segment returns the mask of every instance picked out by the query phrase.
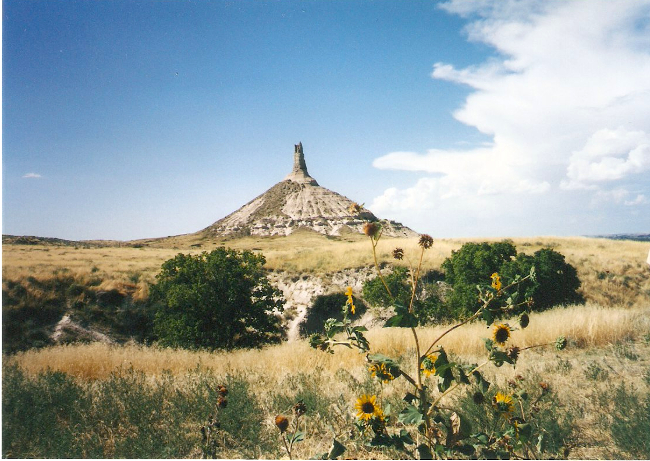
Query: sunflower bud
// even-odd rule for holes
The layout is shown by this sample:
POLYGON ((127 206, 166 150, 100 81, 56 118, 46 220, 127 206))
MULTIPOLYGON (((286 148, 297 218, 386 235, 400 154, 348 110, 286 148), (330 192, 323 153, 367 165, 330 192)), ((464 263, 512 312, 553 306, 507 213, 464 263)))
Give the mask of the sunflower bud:
POLYGON ((275 418, 275 422, 276 428, 277 426, 281 433, 284 433, 287 429, 289 425, 289 420, 283 415, 277 415, 275 418))
POLYGON ((530 322, 529 316, 527 313, 523 313, 519 318, 519 324, 522 329, 525 329, 529 324, 529 320, 530 322))

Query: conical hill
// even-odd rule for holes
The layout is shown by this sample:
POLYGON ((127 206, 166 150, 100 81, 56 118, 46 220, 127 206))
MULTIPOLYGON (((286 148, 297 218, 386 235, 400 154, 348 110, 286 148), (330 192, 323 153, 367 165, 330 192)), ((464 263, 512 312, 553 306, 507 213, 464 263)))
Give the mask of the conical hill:
MULTIPOLYGON (((237 236, 248 235, 265 236, 288 235, 300 228, 307 228, 326 235, 339 235, 345 228, 362 234, 364 223, 378 221, 377 217, 365 209, 356 215, 350 210, 355 202, 335 192, 318 185, 317 181, 308 174, 301 143, 295 146, 294 157, 294 166, 290 174, 283 180, 239 209, 203 230, 202 233, 214 236, 237 236)), ((397 222, 390 221, 383 224, 383 235, 408 237, 417 236, 415 232, 397 222)))

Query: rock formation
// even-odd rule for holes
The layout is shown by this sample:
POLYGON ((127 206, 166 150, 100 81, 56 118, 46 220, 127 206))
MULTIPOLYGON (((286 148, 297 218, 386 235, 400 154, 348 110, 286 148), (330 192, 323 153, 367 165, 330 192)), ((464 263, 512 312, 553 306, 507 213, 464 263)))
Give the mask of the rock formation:
MULTIPOLYGON (((356 203, 337 193, 318 185, 317 181, 308 174, 301 142, 294 148, 294 163, 292 171, 280 182, 236 211, 216 222, 201 232, 213 236, 235 236, 250 235, 263 236, 288 235, 299 228, 308 228, 325 235, 338 235, 346 228, 362 234, 364 223, 379 220, 369 211, 364 209, 359 213, 352 212, 351 207, 356 203)), ((396 221, 383 222, 383 234, 387 236, 398 236, 411 237, 419 235, 396 221)))

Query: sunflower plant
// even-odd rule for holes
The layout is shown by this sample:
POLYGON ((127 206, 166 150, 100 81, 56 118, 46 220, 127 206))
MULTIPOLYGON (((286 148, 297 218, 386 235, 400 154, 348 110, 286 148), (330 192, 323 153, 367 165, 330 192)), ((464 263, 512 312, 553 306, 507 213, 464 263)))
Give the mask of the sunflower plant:
MULTIPOLYGON (((326 322, 324 334, 315 334, 310 337, 310 346, 332 353, 334 346, 344 345, 366 354, 369 372, 381 385, 403 377, 412 388, 404 397, 405 407, 396 415, 388 405, 382 407, 380 398, 376 395, 361 395, 355 403, 357 429, 368 437, 367 445, 391 447, 419 459, 459 457, 538 457, 541 452, 540 444, 533 444, 533 430, 522 404, 528 395, 513 395, 501 392, 493 393, 490 383, 480 371, 489 364, 500 367, 507 363, 515 366, 522 352, 535 346, 520 348, 511 344, 512 332, 528 326, 531 300, 523 297, 518 288, 524 281, 535 278, 534 268, 525 276, 508 281, 498 273, 486 274, 486 284, 477 286, 478 310, 449 328, 429 344, 422 344, 418 332, 419 321, 414 312, 414 301, 420 277, 424 255, 434 242, 430 235, 421 235, 418 243, 420 248, 416 266, 409 267, 411 292, 410 302, 406 305, 396 302, 380 270, 376 248, 382 234, 380 222, 367 223, 363 232, 370 238, 374 263, 380 280, 393 304, 394 314, 386 321, 384 328, 410 328, 415 351, 415 367, 410 371, 388 356, 370 353, 370 345, 364 335, 365 327, 353 326, 354 302, 351 287, 346 292, 348 299, 343 309, 343 320, 339 322, 333 319, 326 322), (491 337, 485 339, 486 359, 482 364, 463 364, 451 360, 440 342, 448 333, 472 321, 483 321, 492 331, 491 337), (468 420, 450 406, 449 396, 461 386, 473 391, 475 404, 480 405, 491 405, 491 411, 498 415, 499 428, 489 433, 473 431, 468 420), (518 316, 518 326, 500 320, 518 316), (493 395, 491 399, 486 398, 489 392, 493 395)), ((393 251, 393 258, 400 260, 404 258, 404 251, 399 248, 393 251)), ((566 346, 565 338, 559 338, 554 344, 559 350, 566 346)))

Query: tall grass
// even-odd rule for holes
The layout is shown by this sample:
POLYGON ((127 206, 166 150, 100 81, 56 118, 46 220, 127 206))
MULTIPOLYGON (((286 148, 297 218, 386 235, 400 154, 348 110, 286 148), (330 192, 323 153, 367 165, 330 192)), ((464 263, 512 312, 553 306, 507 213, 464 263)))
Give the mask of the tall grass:
MULTIPOLYGON (((332 355, 309 348, 304 340, 260 349, 238 350, 231 352, 203 352, 142 346, 133 344, 118 347, 99 343, 79 345, 67 345, 23 352, 5 360, 33 373, 49 369, 61 371, 85 379, 104 379, 117 369, 131 368, 149 375, 160 375, 164 369, 174 374, 182 374, 198 365, 212 369, 218 373, 252 372, 266 375, 270 379, 280 379, 296 370, 321 368, 334 374, 339 368, 351 370, 363 365, 362 357, 355 351, 343 349, 332 355)), ((530 327, 513 332, 513 343, 521 347, 553 342, 559 335, 567 337, 572 345, 582 348, 600 347, 622 341, 638 339, 650 333, 650 309, 608 308, 591 304, 584 306, 573 306, 531 314, 530 327)), ((472 358, 485 352, 481 338, 488 338, 491 333, 482 323, 471 323, 455 330, 444 338, 442 345, 453 354, 463 357, 472 358)), ((366 334, 375 351, 391 356, 404 356, 410 346, 410 330, 395 328, 373 328, 366 334)), ((428 343, 448 327, 442 326, 419 328, 418 333, 424 343, 428 343)), ((510 321, 513 327, 517 321, 510 321)))

